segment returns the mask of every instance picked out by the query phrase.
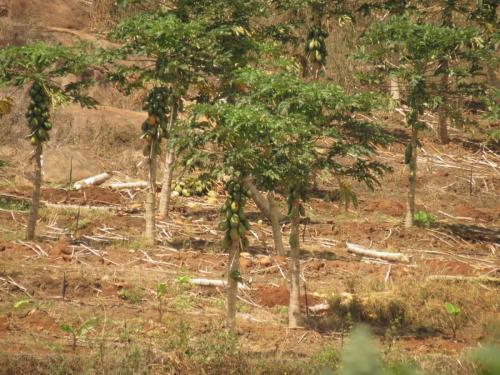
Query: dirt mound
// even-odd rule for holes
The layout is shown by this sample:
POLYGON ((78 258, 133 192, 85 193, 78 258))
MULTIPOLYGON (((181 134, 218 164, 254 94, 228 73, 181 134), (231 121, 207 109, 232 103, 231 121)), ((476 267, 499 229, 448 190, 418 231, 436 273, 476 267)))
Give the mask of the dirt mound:
POLYGON ((461 205, 455 209, 455 214, 460 217, 466 217, 483 220, 488 221, 495 221, 500 219, 500 215, 498 209, 480 208, 465 206, 461 205))
POLYGON ((90 20, 88 7, 84 6, 82 1, 76 0, 53 0, 49 1, 43 0, 4 0, 9 17, 12 21, 25 23, 29 25, 37 25, 52 26, 73 29, 83 29, 89 25, 90 20))
POLYGON ((51 188, 42 190, 42 199, 51 203, 87 205, 118 205, 122 204, 122 197, 119 192, 113 191, 108 189, 96 187, 87 187, 80 190, 69 191, 69 190, 51 188))
MULTIPOLYGON (((283 287, 267 286, 261 286, 263 287, 258 287, 255 293, 255 297, 262 306, 270 307, 279 306, 288 306, 290 299, 290 294, 288 289, 283 287)), ((306 305, 311 306, 321 302, 317 297, 307 294, 307 299, 305 295, 301 295, 301 306, 305 307, 306 305)))
POLYGON ((69 181, 70 169, 73 182, 93 176, 99 173, 102 169, 94 161, 91 157, 77 150, 73 147, 64 146, 46 150, 43 158, 44 180, 47 181, 60 184, 68 183, 69 181))
POLYGON ((405 211, 405 205, 400 202, 392 200, 371 200, 364 206, 365 210, 372 212, 379 212, 390 216, 394 216, 399 217, 404 215, 405 211))
POLYGON ((449 260, 427 259, 424 263, 426 268, 429 272, 433 274, 455 275, 459 275, 470 276, 475 274, 474 269, 467 263, 449 260))

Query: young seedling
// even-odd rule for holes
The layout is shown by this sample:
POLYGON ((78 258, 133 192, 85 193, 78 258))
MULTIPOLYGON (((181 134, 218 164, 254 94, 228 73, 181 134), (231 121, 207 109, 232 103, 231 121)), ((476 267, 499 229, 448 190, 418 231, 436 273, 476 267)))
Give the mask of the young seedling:
POLYGON ((28 304, 32 302, 30 299, 22 299, 15 302, 14 307, 15 309, 19 309, 28 304))
POLYGON ((163 299, 167 291, 167 287, 166 284, 162 283, 158 283, 155 290, 157 302, 158 304, 159 320, 160 324, 162 322, 163 312, 163 299))
POLYGON ((74 352, 76 349, 77 340, 85 337, 94 327, 97 323, 97 318, 91 318, 82 323, 79 327, 75 327, 66 323, 60 325, 60 329, 67 334, 71 335, 72 339, 72 346, 74 352))
POLYGON ((455 341, 456 337, 456 333, 458 329, 459 323, 459 317, 461 313, 461 312, 460 308, 452 304, 453 303, 445 302, 444 306, 450 318, 451 326, 453 338, 455 341))
POLYGON ((435 223, 436 219, 436 217, 430 213, 423 211, 419 211, 415 213, 414 218, 414 222, 416 226, 423 228, 427 228, 431 226, 435 223))

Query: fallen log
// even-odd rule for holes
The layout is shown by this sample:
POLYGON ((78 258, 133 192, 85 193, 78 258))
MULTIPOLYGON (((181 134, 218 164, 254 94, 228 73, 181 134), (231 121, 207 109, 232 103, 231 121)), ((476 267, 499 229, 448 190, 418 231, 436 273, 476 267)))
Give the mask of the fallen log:
POLYGON ((331 308, 330 304, 326 303, 321 303, 319 304, 318 304, 311 306, 308 307, 309 311, 313 312, 314 313, 329 311, 331 308))
POLYGON ((473 276, 451 275, 431 275, 427 277, 427 280, 440 281, 463 282, 487 283, 492 284, 500 285, 500 278, 485 276, 473 276))
POLYGON ((105 172, 100 174, 74 183, 74 188, 78 190, 86 186, 97 185, 99 185, 110 179, 112 177, 111 174, 105 172))
POLYGON ((123 210, 123 207, 117 206, 89 206, 85 205, 67 204, 56 204, 43 201, 42 200, 42 205, 48 208, 59 210, 93 210, 108 211, 112 211, 123 210))
POLYGON ((399 253, 385 252, 374 249, 368 249, 356 244, 346 242, 347 251, 354 254, 367 257, 383 259, 389 261, 397 261, 402 262, 409 263, 412 257, 399 253))
POLYGON ((144 181, 138 181, 136 182, 119 182, 110 184, 109 187, 112 189, 118 190, 123 189, 133 189, 137 188, 139 189, 148 187, 148 183, 144 181))
MULTIPOLYGON (((195 279, 189 279, 189 283, 194 285, 207 286, 226 287, 227 285, 227 280, 211 279, 193 278, 195 279)), ((238 283, 238 288, 243 290, 247 290, 250 288, 246 285, 241 283, 238 283)))

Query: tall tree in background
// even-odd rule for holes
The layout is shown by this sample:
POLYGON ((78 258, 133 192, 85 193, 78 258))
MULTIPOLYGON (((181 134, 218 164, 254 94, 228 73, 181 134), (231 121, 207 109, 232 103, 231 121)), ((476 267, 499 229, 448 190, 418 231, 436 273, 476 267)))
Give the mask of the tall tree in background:
POLYGON ((31 100, 26 115, 29 132, 28 138, 33 147, 34 175, 32 200, 26 235, 27 240, 32 240, 35 236, 35 232, 38 215, 42 177, 42 160, 43 146, 49 139, 49 133, 52 128, 50 120, 50 111, 57 105, 75 101, 84 107, 95 107, 96 101, 81 92, 92 82, 85 80, 76 80, 66 85, 62 85, 58 79, 73 74, 79 76, 87 70, 92 61, 89 51, 82 47, 65 47, 57 45, 48 45, 41 43, 36 43, 20 47, 8 47, 0 50, 0 84, 6 84, 18 86, 30 85, 29 95, 31 100))
POLYGON ((426 127, 421 117, 425 110, 437 111, 442 102, 440 97, 441 89, 440 82, 435 82, 436 71, 446 59, 448 69, 452 70, 455 77, 467 78, 476 73, 476 60, 485 54, 478 31, 470 27, 459 28, 428 24, 405 17, 394 17, 389 20, 375 23, 367 32, 361 40, 362 45, 359 56, 371 65, 372 69, 371 73, 366 76, 373 82, 381 82, 388 76, 397 76, 404 88, 404 98, 407 104, 406 123, 411 130, 411 139, 406 150, 405 161, 409 167, 407 210, 405 221, 405 227, 411 227, 414 221, 417 167, 418 133, 426 127), (398 63, 394 64, 388 61, 396 53, 399 57, 398 63), (463 62, 472 61, 470 65, 463 62))

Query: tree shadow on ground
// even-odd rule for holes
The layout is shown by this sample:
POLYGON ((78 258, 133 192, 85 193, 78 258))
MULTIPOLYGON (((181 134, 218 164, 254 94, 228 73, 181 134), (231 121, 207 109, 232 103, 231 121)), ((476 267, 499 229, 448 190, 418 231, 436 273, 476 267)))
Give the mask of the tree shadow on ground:
POLYGON ((487 228, 475 225, 457 224, 438 223, 434 225, 438 229, 442 230, 447 233, 454 235, 464 240, 476 242, 481 241, 491 242, 493 243, 500 244, 500 230, 495 228, 487 228))

